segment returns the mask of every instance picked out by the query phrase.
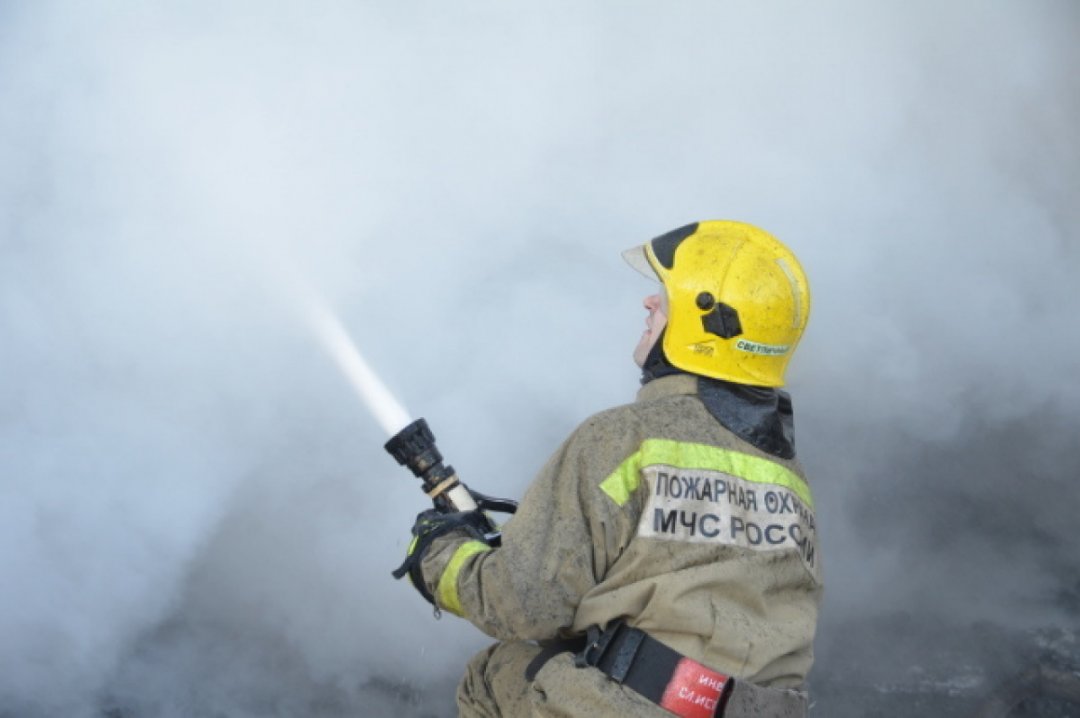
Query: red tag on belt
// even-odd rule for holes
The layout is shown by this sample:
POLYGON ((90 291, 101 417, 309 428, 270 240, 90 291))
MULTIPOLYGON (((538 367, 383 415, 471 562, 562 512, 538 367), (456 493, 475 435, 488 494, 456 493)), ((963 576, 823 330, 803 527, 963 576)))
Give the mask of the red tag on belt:
POLYGON ((714 671, 691 659, 684 657, 679 661, 660 702, 661 707, 683 718, 713 718, 729 683, 729 677, 714 671))

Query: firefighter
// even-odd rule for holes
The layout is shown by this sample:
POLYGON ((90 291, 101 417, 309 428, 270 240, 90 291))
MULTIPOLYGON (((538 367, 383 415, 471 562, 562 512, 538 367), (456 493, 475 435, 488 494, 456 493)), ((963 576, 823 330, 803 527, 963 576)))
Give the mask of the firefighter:
POLYGON ((472 659, 456 696, 461 716, 803 716, 806 710, 805 684, 823 584, 813 499, 794 447, 791 398, 778 388, 807 321, 811 299, 803 270, 790 250, 764 230, 735 221, 704 221, 674 230, 623 254, 632 266, 660 283, 659 291, 645 299, 646 328, 633 354, 643 379, 635 402, 596 414, 580 425, 551 456, 527 491, 516 514, 502 527, 501 545, 494 547, 482 538, 490 526, 484 514, 420 514, 409 555, 414 585, 440 609, 465 618, 499 641, 472 659))

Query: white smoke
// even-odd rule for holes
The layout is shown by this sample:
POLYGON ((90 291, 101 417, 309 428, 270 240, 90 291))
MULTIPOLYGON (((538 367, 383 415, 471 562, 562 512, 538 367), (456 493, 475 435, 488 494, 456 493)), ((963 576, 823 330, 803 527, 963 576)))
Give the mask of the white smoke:
MULTIPOLYGON (((616 12, 601 3, 283 3, 107 5, 55 2, 0 4, 0 604, 0 716, 381 714, 401 705, 418 715, 445 715, 464 660, 486 640, 456 620, 431 621, 428 607, 388 573, 401 560, 412 515, 424 506, 415 480, 381 451, 385 437, 310 333, 287 287, 298 276, 326 298, 392 391, 433 426, 444 452, 466 480, 488 493, 519 495, 548 452, 587 414, 633 398, 637 377, 630 360, 649 288, 621 264, 620 250, 695 219, 730 218, 758 223, 792 244, 809 271, 816 305, 792 373, 800 447, 820 504, 829 585, 823 641, 835 616, 902 605, 974 560, 981 568, 937 593, 934 609, 1000 619, 1054 591, 1056 576, 1027 553, 1008 564, 1008 595, 985 598, 999 573, 985 558, 979 526, 958 521, 949 550, 909 538, 937 524, 914 512, 876 537, 865 525, 875 501, 905 487, 892 446, 985 445, 971 418, 1002 428, 1055 412, 1054 433, 1077 427, 1076 243, 1080 108, 1076 6, 1052 3, 630 3, 616 12), (914 576, 904 557, 916 553, 928 571, 914 576)), ((1066 493, 1044 522, 1058 538, 1071 502, 1066 493)), ((982 496, 977 476, 959 475, 957 502, 982 496)), ((1058 441, 1046 439, 1043 454, 1068 457, 1058 441)))

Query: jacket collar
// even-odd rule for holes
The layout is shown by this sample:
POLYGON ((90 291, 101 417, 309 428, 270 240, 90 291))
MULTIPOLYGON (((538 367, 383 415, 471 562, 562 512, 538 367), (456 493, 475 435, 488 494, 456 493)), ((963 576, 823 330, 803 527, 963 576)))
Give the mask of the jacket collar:
POLYGON ((775 389, 737 384, 684 373, 677 373, 656 378, 643 385, 637 393, 637 402, 645 402, 676 395, 696 395, 715 419, 728 430, 766 453, 786 459, 794 458, 795 454, 792 407, 790 397, 786 392, 775 389))
POLYGON ((697 376, 685 373, 679 373, 655 378, 642 386, 637 393, 637 401, 649 401, 668 396, 683 394, 697 394, 698 390, 697 376))
POLYGON ((789 395, 785 392, 775 388, 753 386, 700 377, 698 383, 698 395, 712 416, 723 426, 744 440, 765 452, 783 459, 791 459, 795 457, 792 402, 789 395))

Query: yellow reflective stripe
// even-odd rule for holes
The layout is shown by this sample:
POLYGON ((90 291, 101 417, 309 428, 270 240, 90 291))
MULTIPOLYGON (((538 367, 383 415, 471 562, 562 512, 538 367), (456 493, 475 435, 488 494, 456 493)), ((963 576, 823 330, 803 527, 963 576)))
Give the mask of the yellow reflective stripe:
POLYGON ((465 561, 470 557, 478 553, 491 550, 490 546, 482 541, 472 540, 466 542, 457 548, 439 580, 436 592, 437 604, 442 608, 458 616, 463 615, 457 588, 457 578, 465 561))
POLYGON ((616 470, 600 483, 600 489, 606 494, 619 506, 624 506, 639 484, 640 478, 641 459, 642 451, 640 450, 625 459, 616 470))
POLYGON ((642 444, 641 448, 627 459, 600 484, 600 488, 619 506, 624 505, 640 483, 640 468, 644 466, 663 465, 686 470, 695 469, 717 471, 754 483, 778 485, 787 488, 797 495, 808 508, 813 508, 813 500, 809 487, 804 480, 795 473, 775 462, 750 455, 713 446, 662 439, 647 439, 642 444))

